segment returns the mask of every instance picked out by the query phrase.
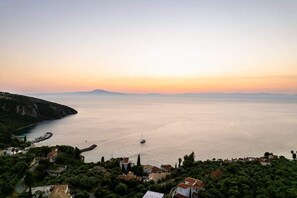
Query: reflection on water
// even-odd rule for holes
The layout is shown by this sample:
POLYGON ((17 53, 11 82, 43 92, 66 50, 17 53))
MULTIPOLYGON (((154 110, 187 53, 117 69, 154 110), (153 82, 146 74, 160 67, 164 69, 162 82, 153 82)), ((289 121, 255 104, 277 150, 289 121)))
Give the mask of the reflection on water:
POLYGON ((103 155, 106 159, 112 157, 129 156, 135 161, 139 152, 142 157, 142 163, 148 163, 158 165, 165 163, 175 164, 179 157, 194 151, 197 159, 227 158, 249 156, 262 156, 266 150, 279 155, 290 156, 290 151, 296 149, 297 111, 296 101, 272 100, 213 99, 181 98, 167 97, 131 96, 127 97, 79 96, 44 95, 39 97, 67 105, 76 109, 80 113, 58 120, 45 122, 21 132, 29 132, 27 136, 29 140, 40 136, 49 131, 54 133, 53 137, 37 145, 49 145, 66 144, 83 148, 97 143, 97 148, 89 152, 84 153, 86 161, 99 161, 103 155), (141 132, 146 140, 146 144, 140 144, 141 132))

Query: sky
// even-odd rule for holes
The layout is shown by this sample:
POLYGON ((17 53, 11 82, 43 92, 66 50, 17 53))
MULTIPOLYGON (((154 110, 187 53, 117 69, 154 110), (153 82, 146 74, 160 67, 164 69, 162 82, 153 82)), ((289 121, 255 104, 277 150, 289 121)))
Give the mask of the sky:
POLYGON ((149 0, 116 0, 78 1, 72 0, 50 1, 26 0, 28 1, 0 0, 0 90, 19 93, 83 91, 97 89, 126 92, 141 93, 228 92, 264 92, 297 94, 297 0, 223 0, 149 0))

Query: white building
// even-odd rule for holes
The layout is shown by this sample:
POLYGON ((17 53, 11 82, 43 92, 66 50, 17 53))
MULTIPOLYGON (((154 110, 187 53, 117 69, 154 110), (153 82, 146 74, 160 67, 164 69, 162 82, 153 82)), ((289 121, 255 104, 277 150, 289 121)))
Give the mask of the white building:
POLYGON ((12 147, 10 147, 8 148, 4 150, 3 149, 3 154, 6 155, 13 155, 18 154, 24 152, 18 148, 12 147))
POLYGON ((178 184, 176 189, 173 192, 171 196, 173 197, 180 198, 197 198, 198 196, 198 191, 202 189, 204 185, 203 181, 196 179, 188 177, 189 178, 186 178, 184 183, 180 183, 178 184))
POLYGON ((36 196, 36 198, 40 197, 41 194, 41 197, 48 197, 51 193, 54 187, 53 185, 49 185, 47 186, 43 186, 33 187, 32 190, 32 196, 35 198, 36 196))
POLYGON ((154 167, 151 165, 143 165, 143 169, 144 173, 148 174, 152 173, 152 169, 154 167))
POLYGON ((132 162, 130 161, 129 161, 129 157, 124 157, 122 161, 120 161, 120 167, 122 168, 123 165, 126 170, 127 170, 129 162, 130 163, 132 162))
POLYGON ((143 198, 163 198, 164 196, 164 194, 162 193, 150 191, 147 191, 145 195, 144 194, 143 198))
MULTIPOLYGON (((38 197, 47 198, 72 198, 72 196, 70 194, 68 185, 49 185, 47 186, 43 186, 33 187, 32 190, 32 197, 35 198, 40 198, 38 197)), ((29 189, 25 190, 28 192, 29 189)))

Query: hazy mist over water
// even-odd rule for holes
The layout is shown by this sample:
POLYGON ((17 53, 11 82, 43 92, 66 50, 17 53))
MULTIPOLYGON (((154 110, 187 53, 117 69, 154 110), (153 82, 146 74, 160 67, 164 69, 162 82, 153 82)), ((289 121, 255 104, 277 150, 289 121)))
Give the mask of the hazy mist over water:
POLYGON ((76 109, 80 113, 59 120, 44 122, 28 130, 27 139, 33 139, 49 131, 53 132, 53 137, 36 145, 53 145, 62 144, 74 146, 81 148, 97 143, 97 149, 84 153, 86 162, 97 162, 103 155, 107 161, 110 157, 129 157, 136 163, 137 154, 141 154, 142 164, 148 164, 158 165, 169 163, 173 165, 178 162, 178 158, 195 151, 196 159, 205 160, 215 158, 226 158, 252 156, 261 156, 267 151, 290 157, 290 150, 297 150, 297 100, 269 99, 243 99, 197 98, 154 96, 131 96, 53 95, 38 95, 37 97, 67 105, 76 109), (146 140, 146 144, 140 145, 141 132, 146 140))

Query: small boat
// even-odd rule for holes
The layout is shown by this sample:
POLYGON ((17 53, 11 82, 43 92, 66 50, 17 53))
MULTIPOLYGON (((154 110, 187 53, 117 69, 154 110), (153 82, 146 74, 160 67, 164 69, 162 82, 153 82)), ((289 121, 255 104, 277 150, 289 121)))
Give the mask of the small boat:
POLYGON ((147 140, 143 139, 143 133, 141 136, 140 144, 144 144, 146 141, 147 140))
POLYGON ((141 139, 140 143, 143 144, 147 141, 145 139, 141 139))

